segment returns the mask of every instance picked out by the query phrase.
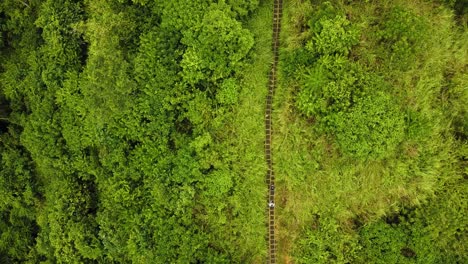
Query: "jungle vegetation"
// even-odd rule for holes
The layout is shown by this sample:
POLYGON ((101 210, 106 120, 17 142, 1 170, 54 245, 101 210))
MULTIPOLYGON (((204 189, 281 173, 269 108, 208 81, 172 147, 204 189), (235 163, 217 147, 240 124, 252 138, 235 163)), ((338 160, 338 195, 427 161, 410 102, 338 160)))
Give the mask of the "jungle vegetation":
MULTIPOLYGON (((273 0, 1 0, 0 5, 0 263, 262 263, 266 256, 265 199, 264 112, 268 73, 272 61, 271 46, 273 0)), ((285 263, 468 263, 468 142, 468 5, 465 0, 373 0, 351 1, 285 0, 280 62, 280 86, 275 96, 273 154, 277 176, 279 258, 285 263)))
POLYGON ((286 1, 282 56, 280 63, 282 70, 282 86, 276 99, 277 138, 275 147, 281 202, 280 246, 285 260, 291 259, 296 263, 464 263, 468 261, 468 171, 467 167, 468 99, 468 60, 467 1, 412 1, 386 0, 382 1, 286 1))

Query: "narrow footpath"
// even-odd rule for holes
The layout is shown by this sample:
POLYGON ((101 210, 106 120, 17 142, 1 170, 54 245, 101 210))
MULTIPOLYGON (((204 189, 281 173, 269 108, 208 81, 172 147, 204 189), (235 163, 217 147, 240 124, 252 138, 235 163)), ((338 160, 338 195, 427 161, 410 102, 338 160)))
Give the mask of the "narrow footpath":
POLYGON ((282 0, 274 0, 273 31, 273 36, 272 47, 274 58, 269 77, 268 94, 266 99, 265 122, 265 153, 267 165, 267 171, 266 180, 268 188, 267 205, 268 216, 267 223, 268 233, 267 237, 268 245, 268 250, 267 263, 276 263, 276 248, 277 244, 275 238, 275 177, 273 168, 272 153, 271 149, 272 141, 272 133, 273 129, 272 124, 272 106, 274 93, 277 86, 277 68, 279 53, 279 37, 281 25, 282 9, 282 0))

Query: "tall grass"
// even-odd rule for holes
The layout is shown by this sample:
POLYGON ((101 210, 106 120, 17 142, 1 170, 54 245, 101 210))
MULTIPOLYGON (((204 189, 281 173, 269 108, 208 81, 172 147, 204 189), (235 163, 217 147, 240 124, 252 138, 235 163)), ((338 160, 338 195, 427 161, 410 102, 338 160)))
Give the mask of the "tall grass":
MULTIPOLYGON (((299 257, 304 247, 314 247, 324 242, 312 237, 328 234, 328 246, 340 248, 338 244, 342 243, 342 261, 352 259, 353 249, 349 244, 361 226, 369 224, 386 215, 390 215, 402 208, 418 206, 431 197, 446 179, 456 174, 456 152, 457 144, 450 133, 454 117, 447 110, 466 113, 466 104, 462 105, 468 93, 466 89, 468 82, 466 77, 467 49, 466 32, 463 36, 456 31, 452 13, 448 9, 423 1, 356 1, 351 4, 345 4, 341 1, 331 1, 345 13, 352 23, 358 25, 361 31, 360 43, 351 51, 350 57, 377 73, 392 85, 391 94, 401 102, 403 108, 416 113, 422 118, 414 129, 399 146, 397 151, 384 160, 362 161, 347 157, 341 153, 332 135, 324 135, 314 131, 315 120, 302 118, 295 107, 295 95, 300 87, 299 83, 280 74, 280 86, 275 98, 274 124, 276 129, 273 143, 279 202, 278 208, 280 227, 279 231, 280 249, 283 263, 295 254, 297 263, 308 262, 299 257), (380 44, 375 35, 375 24, 384 13, 397 5, 423 18, 429 30, 425 36, 424 49, 417 53, 406 69, 399 69, 382 58, 380 44), (451 92, 458 94, 459 98, 450 97, 447 88, 448 83, 452 85, 451 92), (447 73, 451 73, 452 80, 448 81, 447 73), (343 241, 332 241, 334 237, 343 241), (326 229, 327 224, 335 227, 326 229), (304 241, 312 243, 305 246, 304 241), (456 105, 453 110, 449 105, 456 105)), ((312 32, 302 32, 305 23, 318 6, 300 1, 288 1, 284 7, 283 56, 287 56, 288 52, 300 48, 312 32)))
POLYGON ((262 1, 259 7, 246 22, 246 27, 254 34, 255 44, 250 54, 250 59, 239 75, 241 89, 239 95, 239 103, 232 111, 232 119, 226 122, 232 128, 227 144, 235 146, 236 151, 231 154, 236 156, 238 162, 232 165, 234 172, 243 175, 243 182, 235 183, 243 186, 237 189, 242 190, 245 200, 239 202, 244 206, 250 208, 249 215, 245 219, 250 219, 253 224, 237 223, 238 232, 242 233, 245 240, 236 242, 252 251, 254 263, 262 263, 266 256, 266 245, 265 236, 267 231, 265 227, 266 216, 264 215, 265 209, 265 197, 267 189, 265 183, 266 164, 264 156, 264 118, 265 100, 267 92, 268 74, 273 57, 271 50, 272 32, 273 0, 262 1))

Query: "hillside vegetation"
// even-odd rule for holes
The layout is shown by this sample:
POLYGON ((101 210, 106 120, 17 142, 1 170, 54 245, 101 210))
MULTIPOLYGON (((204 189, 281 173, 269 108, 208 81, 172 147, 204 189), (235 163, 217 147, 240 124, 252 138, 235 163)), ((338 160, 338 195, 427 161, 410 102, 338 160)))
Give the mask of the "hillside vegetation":
MULTIPOLYGON (((269 71, 273 61, 272 44, 273 0, 1 0, 0 5, 0 263, 263 263, 267 256, 265 202, 266 195, 264 145, 264 113, 269 71)), ((352 1, 284 0, 278 86, 274 99, 272 152, 277 185, 275 189, 279 256, 284 263, 468 263, 468 142, 468 5, 465 0, 372 0, 352 1)))
MULTIPOLYGON (((261 119, 263 93, 251 97, 252 76, 244 76, 254 57, 255 41, 260 40, 249 26, 250 17, 257 17, 258 1, 191 1, 37 0, 26 1, 6 0, 0 3, 1 35, 0 85, 1 89, 0 254, 2 263, 249 263, 264 259, 264 239, 262 123, 256 121, 261 119), (258 106, 247 114, 240 108, 247 100, 258 106), (247 122, 246 117, 252 118, 254 122, 247 122)), ((266 70, 260 67, 258 74, 266 77, 266 70)), ((263 85, 256 84, 255 91, 263 91, 263 85)))
POLYGON ((457 2, 423 1, 289 1, 285 17, 282 60, 282 93, 276 97, 278 110, 276 115, 278 135, 276 140, 277 170, 281 186, 282 205, 280 233, 284 259, 291 258, 297 263, 467 263, 468 227, 467 137, 468 133, 468 39, 466 7, 457 2))

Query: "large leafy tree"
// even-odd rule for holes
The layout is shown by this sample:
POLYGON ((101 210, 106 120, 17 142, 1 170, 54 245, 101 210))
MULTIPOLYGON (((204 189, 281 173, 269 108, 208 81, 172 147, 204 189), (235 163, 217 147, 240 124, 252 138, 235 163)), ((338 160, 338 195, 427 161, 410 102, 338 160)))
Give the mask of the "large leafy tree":
POLYGON ((242 28, 242 24, 234 19, 229 13, 226 5, 218 4, 213 4, 205 14, 201 23, 190 30, 185 32, 182 42, 188 47, 184 54, 181 64, 183 69, 183 76, 186 81, 191 84, 195 84, 202 80, 214 82, 232 75, 232 73, 239 69, 242 60, 253 46, 253 35, 247 30, 242 28))

